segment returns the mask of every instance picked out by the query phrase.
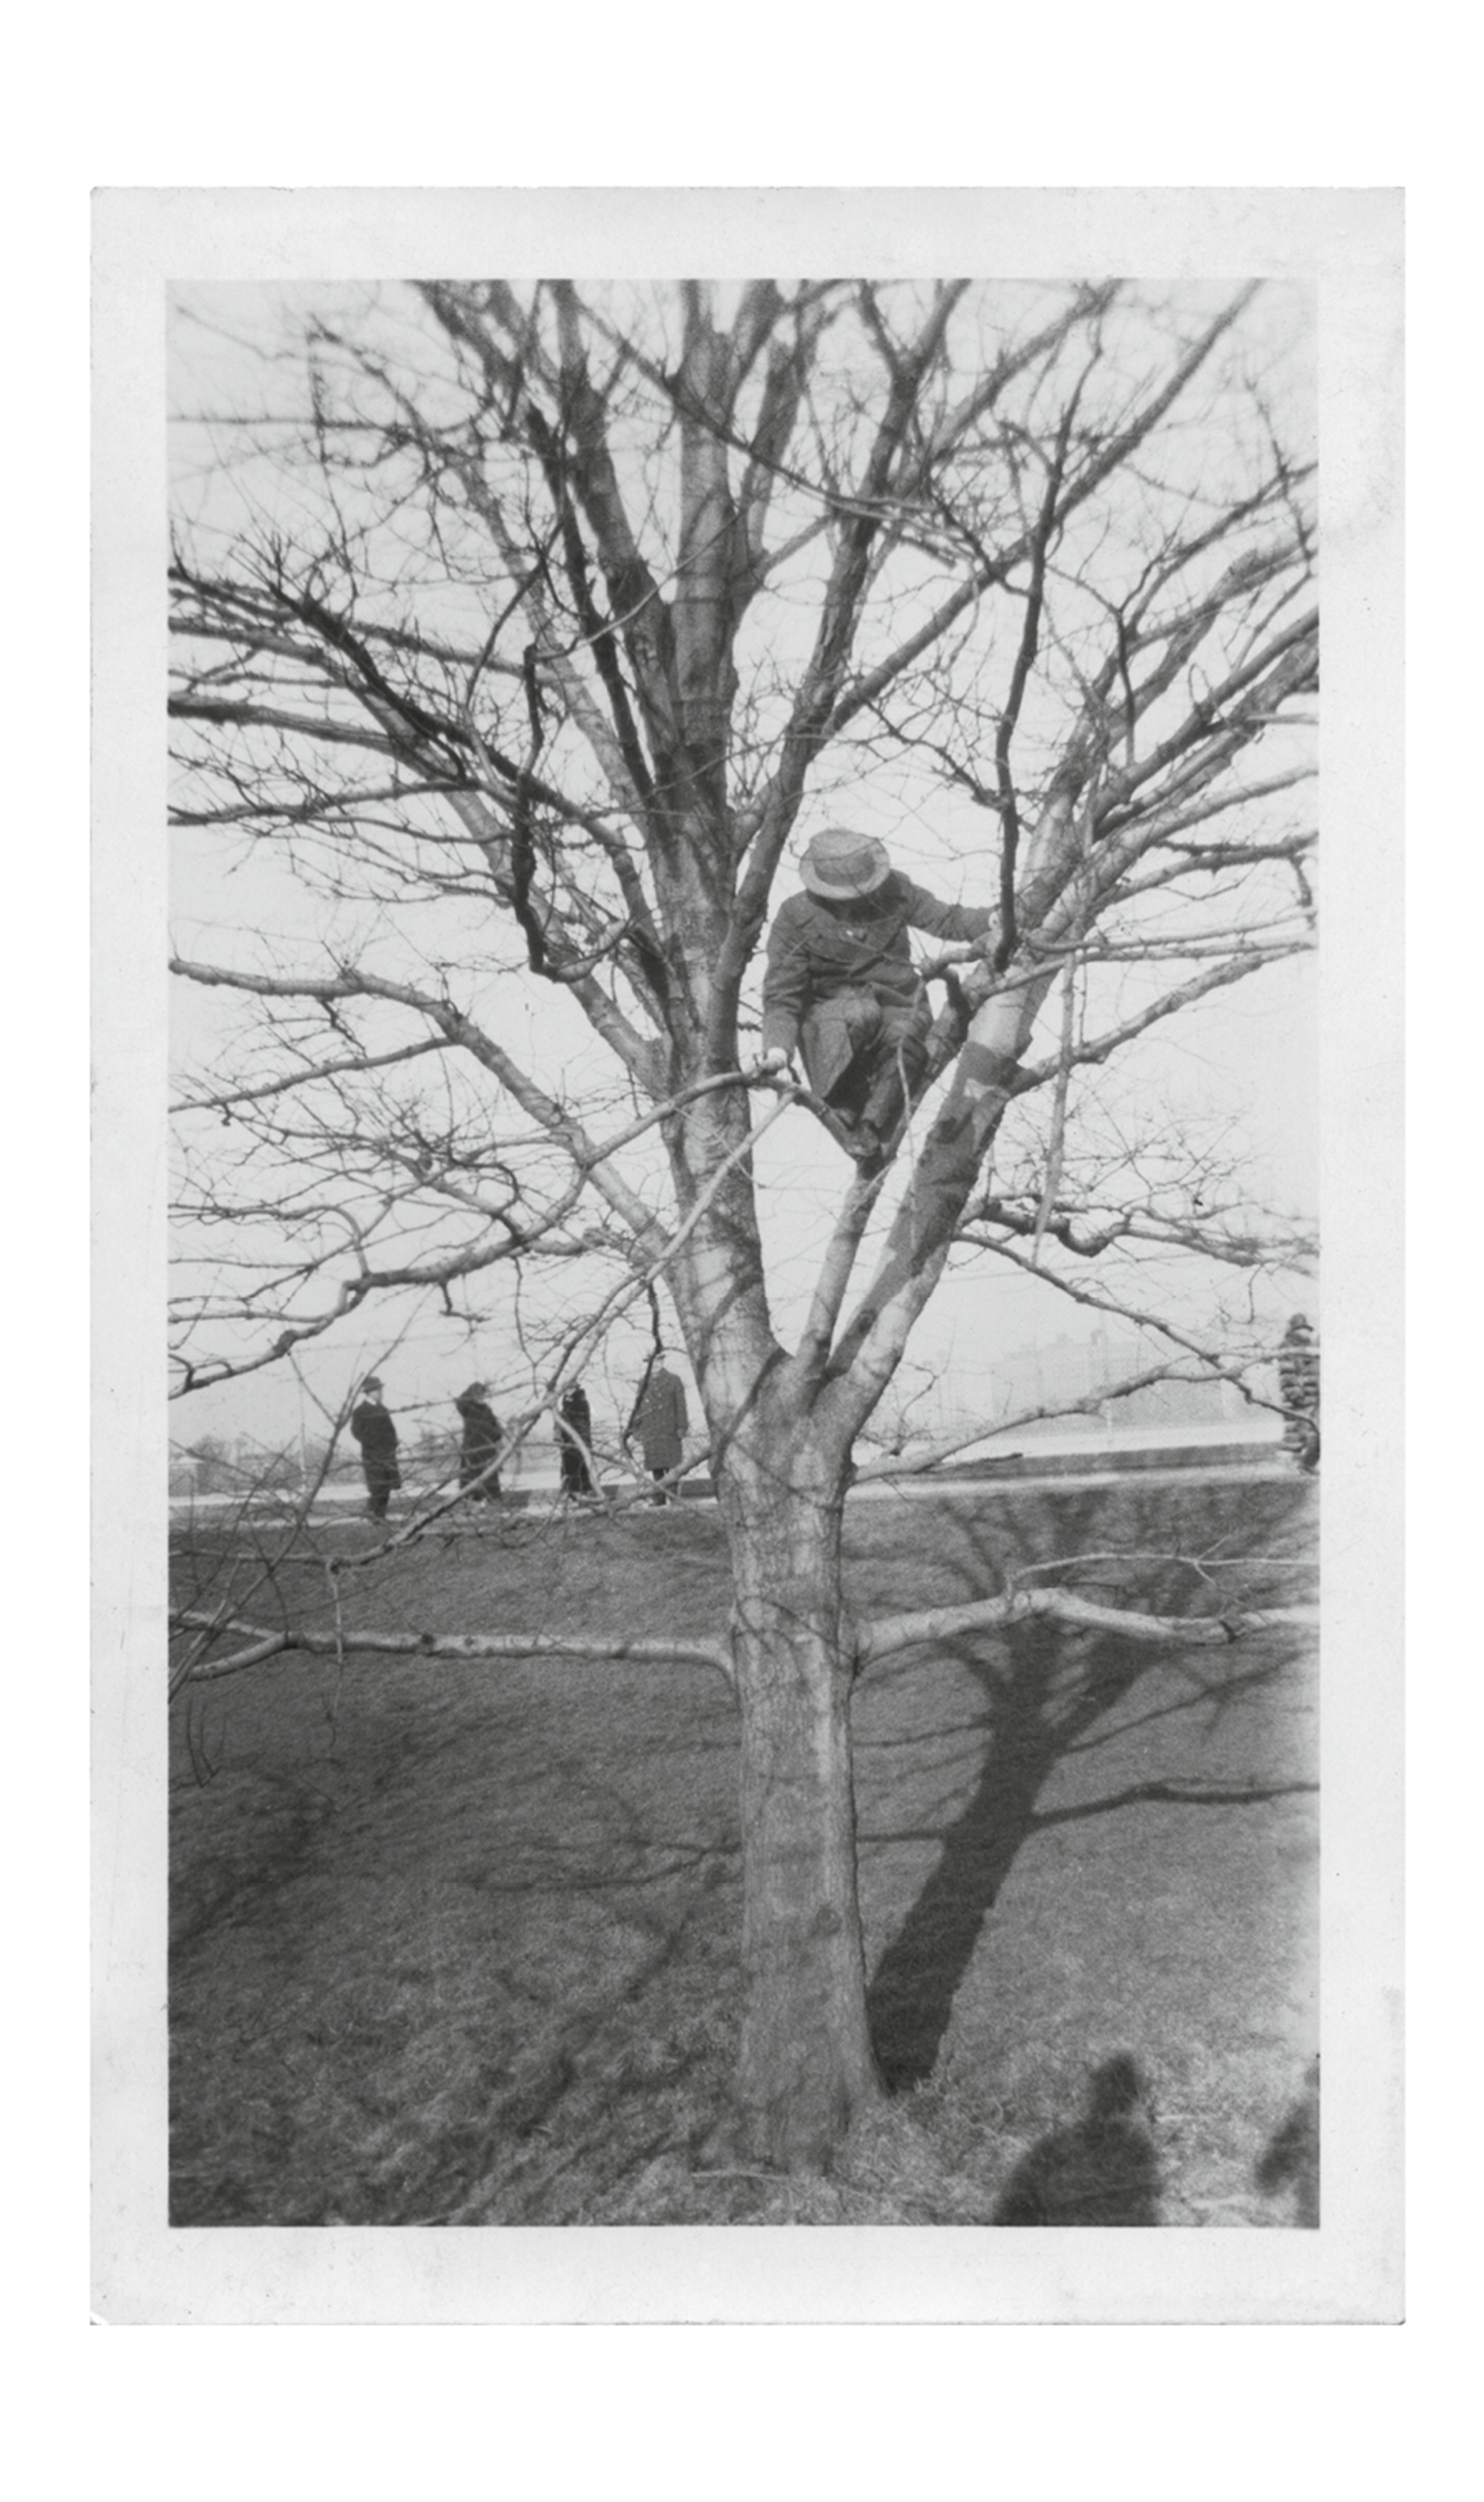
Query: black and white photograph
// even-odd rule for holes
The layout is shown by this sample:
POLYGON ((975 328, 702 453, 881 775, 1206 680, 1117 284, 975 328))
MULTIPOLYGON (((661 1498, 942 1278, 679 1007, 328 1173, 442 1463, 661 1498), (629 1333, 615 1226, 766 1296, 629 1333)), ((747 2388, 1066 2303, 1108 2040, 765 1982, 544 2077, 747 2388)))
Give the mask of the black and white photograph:
MULTIPOLYGON (((154 2224, 178 2284, 274 2248, 341 2272, 292 2317, 440 2317, 388 2304, 401 2249, 458 2272, 460 2317, 691 2317, 684 2295, 562 2293, 579 2249, 822 2271, 793 2317, 1385 2317, 1395 2270, 1383 2134, 1390 1922, 1330 1940, 1354 1810, 1356 1710, 1388 1727, 1394 1660, 1333 1668, 1325 1538, 1366 1545, 1355 1378, 1392 1394, 1366 1300, 1386 1291, 1384 1224, 1356 1284, 1357 1152, 1394 1153, 1390 1105, 1345 1095, 1344 949, 1384 868, 1388 680, 1366 739, 1358 584, 1395 553, 1359 449, 1324 414, 1350 304, 1372 370, 1400 354, 1397 195, 1364 193, 1359 284, 1326 281, 1321 238, 1283 248, 1282 195, 1197 195, 1184 246, 1172 196, 1143 256, 1112 195, 961 194, 920 222, 747 216, 740 195, 673 196, 665 250, 599 204, 486 195, 368 267, 357 250, 182 252, 158 284, 162 387, 143 538, 126 570, 145 643, 124 664, 156 828, 168 969, 168 1378, 151 1428, 150 1764, 133 1817, 167 1877, 154 2224), (1338 851, 1347 891, 1334 953, 1321 855, 1338 851), (1340 694, 1319 662, 1336 604, 1340 694)), ((164 1191, 166 1102, 136 1136, 164 1191)))

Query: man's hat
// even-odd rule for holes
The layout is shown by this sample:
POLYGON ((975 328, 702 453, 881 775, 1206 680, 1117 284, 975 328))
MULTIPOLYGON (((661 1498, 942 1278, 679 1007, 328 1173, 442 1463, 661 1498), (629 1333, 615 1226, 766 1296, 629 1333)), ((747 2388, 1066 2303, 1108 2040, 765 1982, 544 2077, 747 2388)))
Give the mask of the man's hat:
POLYGON ((488 1384, 483 1381, 477 1381, 470 1384, 460 1395, 464 1399, 482 1398, 487 1394, 488 1384))
POLYGON ((362 1385, 363 1392, 369 1392, 375 1390, 381 1390, 384 1386, 382 1379, 378 1376, 373 1375, 366 1377, 362 1385))
POLYGON ((806 890, 826 899, 855 899, 876 891, 891 875, 891 861, 884 845, 874 837, 837 827, 826 828, 814 837, 804 855, 799 871, 806 890))

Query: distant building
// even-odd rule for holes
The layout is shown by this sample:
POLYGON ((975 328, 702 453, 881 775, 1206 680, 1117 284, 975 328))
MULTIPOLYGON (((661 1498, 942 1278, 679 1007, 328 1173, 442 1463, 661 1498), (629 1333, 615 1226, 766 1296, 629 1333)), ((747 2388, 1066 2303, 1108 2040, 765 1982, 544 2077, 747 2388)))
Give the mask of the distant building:
POLYGON ((1246 1410, 1237 1385, 1216 1379, 1162 1380, 1119 1396, 1116 1385, 1179 1358, 1174 1350, 1160 1338, 1131 1330, 1103 1328, 1080 1338, 1063 1333, 1043 1344, 1010 1351, 995 1364, 992 1421, 1029 1435, 1062 1432, 1076 1412, 1108 1426, 1147 1427, 1232 1422, 1246 1410))
POLYGON ((1105 1402, 1111 1422, 1132 1426, 1224 1422, 1230 1411, 1225 1397, 1227 1386, 1217 1380, 1190 1382, 1168 1381, 1151 1384, 1124 1398, 1105 1402))

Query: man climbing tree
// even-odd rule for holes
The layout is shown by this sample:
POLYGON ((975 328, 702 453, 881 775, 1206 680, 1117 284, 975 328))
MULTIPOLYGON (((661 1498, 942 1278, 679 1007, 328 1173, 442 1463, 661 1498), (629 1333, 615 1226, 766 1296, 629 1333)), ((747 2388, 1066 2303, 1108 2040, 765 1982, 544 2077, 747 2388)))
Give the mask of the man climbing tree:
POLYGON ((813 1088, 836 1117, 844 1142, 866 1177, 880 1170, 886 1148, 924 1067, 932 1019, 928 990, 913 964, 907 931, 913 929, 949 941, 980 940, 994 925, 992 910, 946 905, 894 870, 883 843, 834 827, 813 837, 800 865, 804 892, 784 901, 772 926, 762 997, 764 1066, 785 1066, 798 1046, 813 1088))

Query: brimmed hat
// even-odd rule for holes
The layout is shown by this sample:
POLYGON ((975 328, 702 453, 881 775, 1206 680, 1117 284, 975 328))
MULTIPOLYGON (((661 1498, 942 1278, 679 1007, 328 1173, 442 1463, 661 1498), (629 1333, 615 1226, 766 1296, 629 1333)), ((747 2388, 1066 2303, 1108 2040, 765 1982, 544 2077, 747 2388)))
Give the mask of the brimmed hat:
POLYGON ((365 1378, 362 1385, 363 1393, 382 1389, 384 1384, 380 1376, 371 1375, 365 1378))
POLYGON ((488 1384, 483 1381, 474 1381, 459 1396, 465 1400, 484 1397, 488 1390, 488 1384))
POLYGON ((891 861, 884 845, 878 839, 842 828, 828 828, 817 834, 808 846, 800 865, 801 880, 808 891, 826 899, 854 899, 876 891, 891 875, 891 861))

